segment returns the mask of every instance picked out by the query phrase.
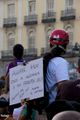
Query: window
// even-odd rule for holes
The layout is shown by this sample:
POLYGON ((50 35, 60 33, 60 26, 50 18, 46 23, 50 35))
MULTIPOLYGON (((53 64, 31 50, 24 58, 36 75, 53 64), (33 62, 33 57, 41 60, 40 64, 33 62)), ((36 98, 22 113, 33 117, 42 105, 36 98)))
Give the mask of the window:
POLYGON ((65 5, 66 5, 66 9, 71 9, 73 6, 73 0, 66 0, 65 5))
POLYGON ((72 46, 73 44, 73 27, 70 25, 68 25, 64 28, 67 30, 69 34, 69 46, 72 46))
POLYGON ((15 15, 15 4, 13 3, 9 4, 8 5, 8 17, 14 17, 15 15))
POLYGON ((47 0, 47 7, 46 5, 47 9, 47 12, 53 12, 54 6, 54 0, 47 0))
POLYGON ((8 50, 12 50, 13 47, 15 43, 15 40, 14 33, 9 33, 8 36, 8 50))
POLYGON ((28 7, 29 15, 35 14, 35 7, 36 1, 34 0, 30 0, 28 3, 29 6, 28 7))
POLYGON ((49 39, 52 29, 52 27, 48 27, 46 30, 46 48, 49 48, 50 46, 49 39))
POLYGON ((29 36, 28 47, 31 48, 35 48, 35 32, 36 31, 32 30, 29 32, 29 36))

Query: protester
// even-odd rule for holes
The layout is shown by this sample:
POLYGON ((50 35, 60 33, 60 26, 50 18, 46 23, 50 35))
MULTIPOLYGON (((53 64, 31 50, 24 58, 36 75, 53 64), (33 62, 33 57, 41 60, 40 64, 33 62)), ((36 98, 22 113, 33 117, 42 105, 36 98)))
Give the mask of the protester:
POLYGON ((4 114, 5 113, 6 115, 7 111, 8 101, 7 102, 8 98, 8 97, 5 93, 5 88, 4 90, 5 84, 4 78, 5 77, 1 76, 0 81, 0 114, 4 114))
POLYGON ((52 120, 80 120, 80 113, 75 111, 64 111, 62 112, 61 112, 55 115, 52 120))
MULTIPOLYGON (((20 44, 16 44, 13 48, 13 54, 14 58, 12 62, 9 63, 6 74, 6 91, 9 92, 9 70, 14 67, 18 65, 25 65, 26 63, 24 59, 23 60, 24 47, 20 44)), ((21 105, 22 104, 22 101, 20 105, 20 103, 19 104, 11 105, 9 107, 9 112, 12 116, 13 113, 14 117, 16 114, 16 117, 19 117, 19 114, 20 116, 19 120, 20 118, 20 120, 24 118, 28 120, 29 119, 30 120, 30 119, 32 115, 32 106, 31 108, 28 104, 26 108, 26 104, 21 105), (27 109, 27 116, 25 115, 26 113, 24 115, 24 111, 26 111, 27 109), (21 115, 20 114, 20 112, 21 112, 23 108, 25 108, 21 115)))
MULTIPOLYGON (((55 85, 57 85, 58 88, 61 84, 63 82, 67 80, 69 80, 68 67, 68 62, 61 56, 65 54, 67 45, 68 45, 69 41, 69 36, 67 32, 63 30, 59 29, 60 30, 56 30, 52 31, 49 41, 50 41, 50 44, 51 50, 50 50, 53 57, 49 62, 47 70, 46 81, 46 87, 47 91, 52 87, 55 85)), ((51 102, 55 101, 56 95, 57 93, 55 88, 55 91, 51 91, 51 93, 49 95, 49 103, 53 103, 51 102)))
POLYGON ((24 100, 21 100, 21 106, 17 108, 15 108, 13 112, 13 116, 14 120, 26 120, 27 112, 27 108, 26 99, 22 99, 24 100), (23 112, 24 110, 24 114, 23 112))
POLYGON ((8 83, 9 79, 9 70, 14 67, 16 66, 24 63, 23 57, 24 47, 20 44, 16 44, 15 46, 14 44, 13 51, 13 57, 14 57, 13 61, 9 63, 6 74, 6 90, 8 93, 9 89, 9 81, 8 83))
POLYGON ((13 51, 13 57, 14 57, 13 61, 9 63, 8 68, 6 74, 6 76, 9 72, 9 70, 15 66, 23 64, 24 60, 23 59, 24 47, 20 44, 16 44, 15 46, 14 44, 13 51))
POLYGON ((1 76, 0 81, 0 96, 2 93, 2 89, 4 88, 5 84, 5 82, 1 76))
MULTIPOLYGON (((46 55, 44 56, 46 56, 46 60, 49 58, 47 57, 51 57, 49 55, 51 54, 52 57, 49 62, 48 65, 46 77, 46 82, 45 87, 46 85, 46 91, 49 91, 54 85, 55 90, 54 88, 49 94, 49 104, 53 103, 55 101, 57 93, 57 89, 59 89, 62 83, 68 80, 69 80, 68 62, 62 57, 65 53, 66 52, 66 48, 69 42, 69 36, 67 32, 65 30, 61 29, 57 29, 52 31, 49 39, 50 45, 50 53, 46 55)), ((48 116, 48 120, 51 120, 51 117, 49 113, 48 116)), ((52 112, 52 109, 51 110, 52 112)))
MULTIPOLYGON (((6 74, 5 77, 5 86, 6 94, 9 96, 9 89, 10 89, 9 86, 9 73, 10 69, 18 65, 23 65, 25 61, 24 60, 23 58, 24 48, 21 44, 16 44, 15 46, 14 44, 13 51, 13 59, 9 64, 7 68, 6 74)), ((9 106, 9 112, 11 112, 11 115, 14 108, 15 107, 19 107, 20 105, 21 104, 16 104, 18 105, 9 106)), ((8 99, 9 102, 10 96, 8 99)))

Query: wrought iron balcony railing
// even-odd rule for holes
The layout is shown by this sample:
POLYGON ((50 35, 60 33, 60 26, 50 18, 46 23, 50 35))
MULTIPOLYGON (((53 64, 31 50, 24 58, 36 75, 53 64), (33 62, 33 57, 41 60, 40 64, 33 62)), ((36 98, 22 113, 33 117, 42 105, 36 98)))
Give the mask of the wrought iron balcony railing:
MULTIPOLYGON (((1 52, 1 58, 6 59, 14 58, 13 57, 13 50, 4 50, 2 51, 1 52)), ((34 56, 36 55, 37 57, 37 48, 31 48, 29 49, 24 49, 24 57, 29 56, 30 55, 31 57, 31 55, 34 56)))
POLYGON ((62 21, 69 20, 74 20, 76 17, 76 10, 72 8, 70 9, 62 10, 61 13, 61 19, 62 21))
POLYGON ((2 52, 1 50, 1 55, 2 59, 4 57, 10 57, 8 56, 12 57, 13 55, 13 51, 11 50, 3 50, 2 52))
POLYGON ((56 12, 46 12, 48 13, 43 13, 42 18, 42 23, 44 23, 55 22, 56 20, 56 12))
POLYGON ((24 53, 25 56, 30 55, 37 55, 37 48, 28 48, 30 49, 26 49, 25 48, 24 53))
POLYGON ((14 17, 10 18, 4 18, 3 23, 3 27, 15 27, 17 25, 16 21, 18 20, 14 17))
POLYGON ((37 15, 33 14, 35 15, 29 15, 24 17, 24 25, 32 25, 37 24, 37 15))

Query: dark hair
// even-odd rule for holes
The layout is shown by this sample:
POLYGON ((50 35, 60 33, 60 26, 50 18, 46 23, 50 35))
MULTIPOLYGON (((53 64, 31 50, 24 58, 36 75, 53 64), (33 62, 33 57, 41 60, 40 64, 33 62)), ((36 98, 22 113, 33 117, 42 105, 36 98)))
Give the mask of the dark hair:
POLYGON ((76 111, 63 111, 58 113, 53 117, 53 119, 51 120, 80 120, 80 113, 76 111))
MULTIPOLYGON (((57 46, 58 47, 52 48, 51 46, 51 50, 43 56, 46 58, 44 59, 48 60, 52 59, 52 58, 61 56, 65 54, 65 51, 61 48, 57 46)), ((65 49, 65 46, 64 47, 65 49)))
POLYGON ((23 57, 24 47, 20 44, 16 44, 13 48, 13 54, 17 59, 21 59, 23 57))
MULTIPOLYGON (((58 46, 57 45, 54 49, 53 47, 55 47, 53 45, 49 47, 51 47, 51 50, 48 52, 44 54, 44 59, 46 64, 48 65, 49 61, 53 58, 57 57, 61 57, 62 56, 63 58, 63 54, 64 55, 66 51, 61 48, 58 46)), ((66 45, 64 45, 63 48, 66 49, 66 45)))

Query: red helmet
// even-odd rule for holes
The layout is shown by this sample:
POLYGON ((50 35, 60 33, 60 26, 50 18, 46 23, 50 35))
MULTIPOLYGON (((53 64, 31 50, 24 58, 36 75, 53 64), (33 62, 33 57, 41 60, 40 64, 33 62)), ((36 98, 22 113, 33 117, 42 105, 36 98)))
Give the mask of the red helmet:
POLYGON ((63 44, 67 45, 69 42, 69 36, 67 32, 65 30, 61 29, 55 29, 57 30, 53 30, 51 33, 50 38, 49 40, 51 45, 56 45, 54 44, 59 45, 65 45, 63 44))

